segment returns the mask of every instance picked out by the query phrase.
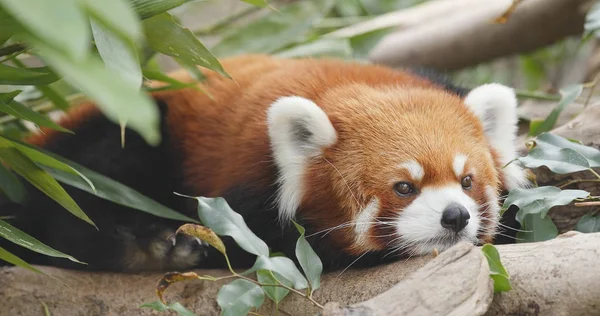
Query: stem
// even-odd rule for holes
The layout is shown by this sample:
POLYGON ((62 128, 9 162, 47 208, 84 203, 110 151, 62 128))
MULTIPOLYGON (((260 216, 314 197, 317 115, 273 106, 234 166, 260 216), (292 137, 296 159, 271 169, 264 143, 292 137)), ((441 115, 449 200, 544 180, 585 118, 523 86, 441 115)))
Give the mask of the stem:
POLYGON ((592 201, 588 202, 577 202, 573 204, 577 207, 595 206, 600 206, 600 201, 592 201))
POLYGON ((257 11, 262 8, 255 6, 253 6, 236 13, 228 16, 216 23, 208 27, 194 31, 193 32, 195 36, 202 35, 212 35, 217 32, 226 27, 237 20, 257 11))
POLYGON ((562 185, 559 186, 560 190, 561 189, 570 185, 577 183, 595 182, 600 182, 600 179, 577 179, 575 180, 571 180, 562 185))
POLYGON ((600 175, 595 171, 591 168, 589 169, 591 173, 599 179, 600 179, 600 175))
POLYGON ((591 99, 593 94, 596 87, 600 81, 600 73, 598 73, 593 80, 591 84, 590 90, 588 95, 584 104, 584 109, 588 105, 591 99))
POLYGON ((560 101, 561 97, 559 95, 543 93, 541 92, 522 90, 517 89, 516 91, 515 89, 517 97, 532 99, 544 100, 553 101, 560 101))
POLYGON ((311 297, 310 296, 290 287, 287 286, 283 284, 264 284, 244 276, 240 275, 238 275, 238 277, 258 285, 262 287, 267 286, 282 287, 303 297, 304 297, 310 301, 314 305, 322 309, 325 307, 316 301, 311 297))
POLYGON ((28 48, 22 44, 18 43, 14 43, 16 44, 13 44, 0 48, 0 56, 4 56, 11 55, 11 54, 26 50, 28 48))

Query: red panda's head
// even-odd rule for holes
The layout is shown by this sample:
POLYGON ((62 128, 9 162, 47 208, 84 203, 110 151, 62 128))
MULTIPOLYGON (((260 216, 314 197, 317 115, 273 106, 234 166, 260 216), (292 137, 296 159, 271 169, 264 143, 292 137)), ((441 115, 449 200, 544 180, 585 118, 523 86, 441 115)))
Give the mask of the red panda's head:
POLYGON ((372 87, 357 84, 331 89, 311 100, 297 96, 280 98, 269 107, 267 121, 271 147, 279 173, 278 207, 280 220, 285 221, 298 216, 309 222, 315 233, 322 233, 340 249, 351 255, 359 255, 368 251, 383 251, 392 253, 417 255, 429 253, 434 249, 442 251, 460 241, 476 243, 490 242, 497 229, 499 212, 499 191, 527 184, 523 171, 514 164, 503 167, 516 156, 514 144, 517 129, 516 98, 512 89, 498 84, 484 85, 472 90, 464 99, 442 90, 427 88, 372 87))

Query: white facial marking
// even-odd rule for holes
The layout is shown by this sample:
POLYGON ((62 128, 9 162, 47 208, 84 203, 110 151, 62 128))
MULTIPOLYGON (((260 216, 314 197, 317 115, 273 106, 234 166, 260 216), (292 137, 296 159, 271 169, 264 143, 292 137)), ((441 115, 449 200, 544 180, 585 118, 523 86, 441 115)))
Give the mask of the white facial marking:
POLYGON ((377 214, 379 210, 379 201, 377 198, 373 198, 358 214, 355 219, 355 243, 360 246, 367 246, 369 243, 369 230, 373 223, 376 219, 377 214))
POLYGON ((465 165, 467 158, 467 156, 463 154, 458 154, 454 157, 453 164, 453 170, 457 178, 461 176, 463 174, 465 165))
POLYGON ((424 187, 418 197, 408 206, 401 211, 396 222, 397 233, 402 237, 397 247, 409 246, 415 255, 423 255, 431 253, 435 249, 442 251, 452 246, 459 240, 475 243, 477 240, 477 234, 481 224, 478 207, 477 203, 467 195, 463 191, 459 183, 448 186, 432 188, 424 187), (444 209, 452 202, 458 203, 468 210, 470 217, 467 226, 457 234, 441 226, 441 219, 444 209))
POLYGON ((492 226, 496 229, 497 223, 499 218, 500 212, 500 206, 498 201, 498 197, 497 190, 492 186, 488 185, 485 189, 487 200, 487 206, 488 220, 493 222, 492 224, 487 226, 492 226))
POLYGON ((411 176, 411 178, 415 181, 420 181, 423 179, 424 175, 424 170, 422 166, 417 162, 413 160, 402 163, 398 166, 401 168, 407 169, 411 176))
POLYGON ((337 140, 337 134, 326 113, 312 101, 298 96, 281 97, 269 107, 267 115, 268 133, 275 162, 279 170, 278 181, 280 185, 277 195, 277 200, 280 221, 286 222, 293 218, 304 194, 303 177, 309 160, 319 156, 323 148, 333 145, 337 140))
MULTIPOLYGON (((514 90, 506 86, 496 83, 480 85, 469 92, 464 101, 469 108, 479 119, 483 126, 486 137, 491 145, 499 155, 500 163, 504 165, 513 160, 517 155, 515 143, 516 142, 518 126, 518 119, 516 111, 517 103, 517 99, 514 90)), ((505 185, 509 190, 518 187, 530 186, 524 172, 518 164, 512 163, 501 170, 505 178, 505 185)))

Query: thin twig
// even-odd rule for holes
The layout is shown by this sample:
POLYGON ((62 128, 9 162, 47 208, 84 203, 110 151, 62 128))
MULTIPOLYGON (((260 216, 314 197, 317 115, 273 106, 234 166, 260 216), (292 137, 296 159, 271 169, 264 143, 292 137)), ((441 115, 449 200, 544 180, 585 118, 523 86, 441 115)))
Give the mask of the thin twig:
POLYGON ((583 183, 600 182, 600 179, 574 179, 576 180, 571 180, 559 186, 560 189, 576 183, 583 183))
POLYGON ((600 73, 598 73, 593 80, 591 85, 590 88, 588 95, 584 104, 584 109, 588 105, 591 99, 593 94, 596 87, 600 81, 600 73))
POLYGON ((522 0, 513 0, 513 1, 509 8, 501 15, 494 20, 495 23, 499 23, 503 24, 507 22, 509 18, 514 12, 521 1, 522 0))
POLYGON ((515 91, 517 96, 521 98, 535 99, 553 101, 558 101, 562 98, 559 95, 551 94, 544 93, 535 91, 529 91, 516 89, 515 91))
POLYGON ((600 206, 600 201, 592 201, 588 202, 577 202, 573 204, 577 207, 597 206, 600 206))
POLYGON ((218 22, 210 26, 200 29, 193 31, 196 36, 201 35, 212 35, 217 32, 234 22, 261 9, 260 7, 255 6, 251 6, 237 13, 228 16, 222 19, 218 22))
POLYGON ((600 175, 595 171, 591 168, 588 170, 595 176, 599 179, 600 179, 600 175))
POLYGON ((0 48, 0 56, 5 56, 10 55, 14 53, 20 52, 28 49, 28 47, 23 44, 19 43, 14 43, 16 44, 13 44, 3 47, 0 48))

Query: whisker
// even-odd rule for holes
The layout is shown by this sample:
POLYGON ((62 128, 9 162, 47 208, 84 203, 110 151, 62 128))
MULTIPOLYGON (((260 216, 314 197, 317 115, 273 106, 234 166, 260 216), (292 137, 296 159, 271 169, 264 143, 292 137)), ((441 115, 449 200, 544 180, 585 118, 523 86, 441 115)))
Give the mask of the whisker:
POLYGON ((366 255, 369 251, 367 251, 365 252, 353 261, 344 269, 336 276, 336 278, 340 276, 355 263, 360 259, 366 255))
POLYGON ((343 175, 342 174, 335 166, 324 157, 322 157, 322 159, 332 166, 340 176, 348 189, 350 193, 356 202, 357 204, 358 209, 362 208, 361 207, 361 204, 354 194, 350 186, 343 175))

